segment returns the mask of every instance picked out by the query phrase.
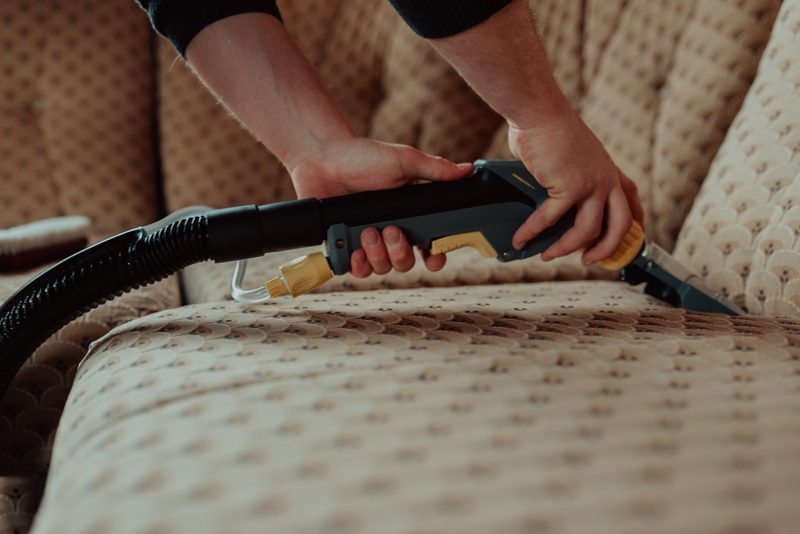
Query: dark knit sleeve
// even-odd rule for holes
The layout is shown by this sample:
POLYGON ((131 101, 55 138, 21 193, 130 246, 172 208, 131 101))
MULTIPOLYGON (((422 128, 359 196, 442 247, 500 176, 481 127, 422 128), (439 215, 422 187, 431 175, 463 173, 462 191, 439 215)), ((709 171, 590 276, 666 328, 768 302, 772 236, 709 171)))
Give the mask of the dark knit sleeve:
POLYGON ((280 15, 275 0, 135 0, 147 12, 155 30, 169 39, 181 55, 185 55, 186 48, 193 38, 205 27, 216 21, 233 15, 250 12, 258 12, 270 14, 280 19, 280 15))
POLYGON ((484 21, 511 2, 511 0, 389 0, 405 21, 416 33, 425 38, 440 38, 452 36, 468 29, 484 21))

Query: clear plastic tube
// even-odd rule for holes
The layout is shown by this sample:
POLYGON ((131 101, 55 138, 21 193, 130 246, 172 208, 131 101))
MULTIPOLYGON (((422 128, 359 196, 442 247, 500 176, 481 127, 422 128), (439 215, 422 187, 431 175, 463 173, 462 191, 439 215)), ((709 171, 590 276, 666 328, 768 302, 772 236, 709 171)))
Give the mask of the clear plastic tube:
POLYGON ((246 273, 247 267, 247 260, 240 260, 235 264, 231 282, 231 295, 234 300, 241 303, 257 303, 264 302, 270 299, 270 294, 264 285, 251 289, 246 289, 242 287, 246 273))

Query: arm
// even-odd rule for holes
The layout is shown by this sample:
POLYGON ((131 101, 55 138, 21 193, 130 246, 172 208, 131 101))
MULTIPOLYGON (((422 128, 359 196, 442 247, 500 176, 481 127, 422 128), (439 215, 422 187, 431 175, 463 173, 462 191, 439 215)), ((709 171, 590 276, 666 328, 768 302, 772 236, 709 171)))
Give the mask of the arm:
MULTIPOLYGON (((249 11, 222 17, 206 25, 196 24, 197 32, 173 41, 179 51, 185 51, 187 60, 208 87, 226 106, 287 168, 299 197, 324 197, 365 190, 398 187, 418 178, 434 180, 460 179, 471 171, 471 164, 458 165, 423 153, 409 146, 384 143, 357 136, 323 86, 315 71, 293 42, 278 18, 269 13, 249 11)), ((353 274, 363 277, 373 273, 384 274, 392 268, 402 271, 410 269, 414 263, 413 250, 397 227, 388 227, 381 233, 374 229, 365 230, 361 240, 365 248, 355 252, 352 258, 353 274)), ((181 0, 160 0, 161 18, 150 10, 151 17, 157 29, 166 35, 174 35, 173 28, 187 23, 179 17, 181 0), (164 9, 170 5, 176 20, 164 16, 164 9)), ((434 271, 444 266, 444 255, 426 257, 426 265, 434 271)), ((193 13, 192 8, 186 5, 182 11, 193 13)), ((225 2, 211 3, 226 6, 225 2)))
MULTIPOLYGON (((514 245, 519 248, 557 220, 573 205, 578 209, 575 226, 541 255, 545 260, 568 254, 582 247, 588 247, 582 259, 588 264, 609 256, 617 248, 634 217, 641 222, 643 215, 634 184, 620 172, 600 143, 565 99, 556 81, 536 31, 532 13, 523 0, 512 0, 483 22, 461 32, 431 39, 431 43, 443 57, 449 61, 484 100, 508 121, 510 129, 510 142, 512 149, 549 192, 551 199, 544 203, 515 234, 514 245)), ((426 2, 419 0, 392 0, 396 4, 402 4, 406 19, 423 16, 426 2)), ((422 36, 437 37, 434 31, 427 30, 422 36)))

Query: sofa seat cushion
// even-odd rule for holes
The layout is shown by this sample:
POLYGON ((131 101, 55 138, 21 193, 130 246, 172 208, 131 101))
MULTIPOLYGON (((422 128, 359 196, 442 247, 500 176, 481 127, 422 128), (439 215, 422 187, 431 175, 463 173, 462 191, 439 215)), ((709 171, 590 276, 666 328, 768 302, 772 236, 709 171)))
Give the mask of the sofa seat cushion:
POLYGON ((80 368, 57 435, 51 472, 34 532, 490 532, 790 532, 800 518, 796 497, 800 481, 800 320, 699 314, 670 308, 619 282, 562 282, 554 283, 325 293, 248 306, 222 302, 188 306, 155 314, 123 324, 95 343, 80 368))
MULTIPOLYGON (((62 329, 42 345, 19 372, 5 396, 0 397, 0 532, 27 532, 37 506, 49 464, 54 435, 79 362, 84 357, 90 343, 108 332, 114 327, 137 317, 176 306, 181 302, 176 276, 161 282, 119 297, 85 314, 62 329)), ((33 274, 28 272, 0 276, 0 303, 25 283, 33 274)))

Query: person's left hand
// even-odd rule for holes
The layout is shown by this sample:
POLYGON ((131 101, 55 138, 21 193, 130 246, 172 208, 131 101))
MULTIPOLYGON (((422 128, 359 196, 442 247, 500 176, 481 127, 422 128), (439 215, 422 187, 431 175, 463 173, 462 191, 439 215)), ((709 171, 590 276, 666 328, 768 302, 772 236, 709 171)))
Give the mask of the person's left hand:
MULTIPOLYGON (((437 181, 457 180, 470 174, 473 167, 471 163, 456 164, 440 157, 431 156, 408 145, 391 144, 360 137, 353 137, 331 142, 310 155, 297 157, 287 165, 294 185, 299 198, 315 197, 321 198, 363 191, 396 188, 410 183, 417 179, 437 181)), ((401 230, 394 226, 388 226, 381 232, 374 228, 366 228, 361 235, 362 249, 356 250, 351 257, 351 271, 354 276, 364 278, 373 273, 386 274, 393 268, 401 273, 411 269, 415 262, 413 250, 401 230)), ((422 251, 426 267, 433 272, 441 269, 445 263, 445 254, 428 255, 426 251, 422 251)))

